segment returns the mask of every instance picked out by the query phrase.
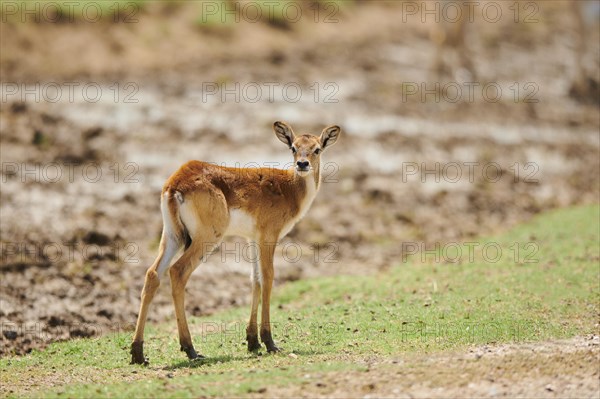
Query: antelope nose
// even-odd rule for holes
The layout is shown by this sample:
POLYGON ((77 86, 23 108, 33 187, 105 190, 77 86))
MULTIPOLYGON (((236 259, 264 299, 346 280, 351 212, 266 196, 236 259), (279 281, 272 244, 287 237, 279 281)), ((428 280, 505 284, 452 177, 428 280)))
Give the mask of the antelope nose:
POLYGON ((297 161, 297 167, 300 169, 307 169, 309 165, 309 162, 307 161, 297 161))

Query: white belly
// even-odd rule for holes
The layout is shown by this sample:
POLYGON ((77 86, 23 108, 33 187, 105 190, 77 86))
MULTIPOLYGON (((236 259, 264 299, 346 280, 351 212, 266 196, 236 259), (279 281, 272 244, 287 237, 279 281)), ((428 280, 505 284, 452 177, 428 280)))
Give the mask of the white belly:
POLYGON ((250 239, 254 239, 256 234, 256 221, 251 215, 244 211, 239 209, 230 209, 230 219, 229 224, 225 232, 224 236, 238 236, 250 239))

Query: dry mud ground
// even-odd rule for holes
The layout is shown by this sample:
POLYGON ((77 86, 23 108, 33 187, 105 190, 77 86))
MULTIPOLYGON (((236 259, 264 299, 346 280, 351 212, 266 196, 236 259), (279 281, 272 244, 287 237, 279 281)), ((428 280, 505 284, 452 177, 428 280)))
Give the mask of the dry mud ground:
POLYGON ((475 347, 466 352, 381 360, 376 358, 365 360, 365 371, 330 373, 319 375, 305 375, 303 383, 295 387, 270 388, 255 397, 292 397, 315 398, 319 397, 338 398, 354 397, 369 398, 393 397, 398 398, 450 398, 483 397, 563 398, 567 397, 588 398, 597 398, 600 393, 600 371, 598 367, 598 359, 600 355, 600 341, 597 335, 566 340, 529 344, 487 346, 475 347))
MULTIPOLYGON (((326 124, 341 124, 344 133, 339 143, 325 154, 327 180, 308 215, 281 244, 276 255, 277 283, 311 276, 372 273, 402 262, 406 242, 429 245, 467 239, 502 230, 549 208, 599 201, 599 122, 597 106, 568 96, 574 67, 574 24, 555 2, 541 7, 540 21, 529 27, 507 18, 495 25, 477 19, 468 39, 480 83, 495 82, 503 88, 503 96, 494 103, 480 94, 456 102, 404 95, 407 84, 433 84, 431 65, 435 49, 429 38, 430 25, 413 20, 398 24, 396 6, 380 2, 356 6, 360 12, 343 11, 337 24, 300 24, 284 29, 263 24, 240 24, 232 28, 198 28, 186 16, 188 4, 171 7, 155 1, 139 15, 138 24, 2 24, 0 68, 4 91, 9 85, 57 82, 98 83, 102 94, 100 101, 88 102, 79 90, 54 102, 11 96, 1 103, 0 120, 2 175, 0 236, 2 244, 0 307, 0 354, 22 354, 55 340, 130 329, 136 318, 144 273, 154 258, 161 229, 159 195, 162 183, 182 162, 192 159, 239 165, 289 162, 291 157, 269 128, 274 120, 287 120, 300 131, 318 133, 326 124), (257 102, 206 94, 206 82, 227 85, 258 83, 264 91, 257 102), (264 82, 295 83, 302 88, 302 99, 294 103, 277 91, 271 99, 264 82), (522 89, 533 82, 536 102, 514 101, 513 83, 522 89), (185 23, 165 23, 162 15, 168 15, 185 23)), ((193 274, 187 289, 187 310, 193 315, 204 315, 223 307, 246 304, 249 299, 248 268, 241 241, 230 240, 193 274)), ((173 318, 169 284, 166 280, 152 306, 151 323, 173 318)), ((598 24, 592 25, 585 63, 593 71, 598 71, 598 24)), ((465 82, 453 76, 439 82, 465 82)))

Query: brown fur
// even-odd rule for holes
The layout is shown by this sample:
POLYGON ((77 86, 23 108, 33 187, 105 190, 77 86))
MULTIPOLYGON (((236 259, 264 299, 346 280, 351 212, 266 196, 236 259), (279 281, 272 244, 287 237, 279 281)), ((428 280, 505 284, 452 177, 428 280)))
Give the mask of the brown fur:
POLYGON ((170 268, 169 272, 181 348, 191 360, 200 357, 194 349, 185 314, 184 295, 187 281, 201 259, 220 243, 228 228, 232 209, 239 209, 251 216, 255 226, 252 234, 258 245, 259 262, 254 265, 251 310, 247 331, 248 350, 259 350, 257 317, 259 303, 262 302, 260 337, 269 352, 279 351, 272 338, 270 322, 270 298, 274 275, 273 258, 275 245, 284 227, 289 228, 307 208, 308 185, 313 183, 308 179, 314 179, 313 196, 319 188, 320 176, 320 152, 337 141, 340 133, 339 127, 333 126, 324 129, 321 136, 303 135, 297 138, 290 126, 282 122, 275 122, 274 130, 278 138, 293 151, 295 170, 282 170, 271 168, 231 168, 198 161, 187 162, 167 180, 162 192, 162 201, 166 201, 167 213, 160 244, 158 257, 147 272, 134 339, 131 347, 132 363, 148 364, 143 354, 143 334, 149 306, 160 284, 160 278, 174 254, 174 249, 185 247, 183 254, 170 268), (188 231, 182 219, 181 206, 186 206, 188 222, 195 224, 193 231, 188 231))
MULTIPOLYGON (((163 189, 163 193, 181 193, 185 202, 191 193, 201 191, 208 191, 223 194, 228 209, 242 209, 254 217, 260 230, 268 230, 272 234, 276 235, 286 221, 296 216, 299 211, 300 203, 306 192, 306 183, 304 179, 296 175, 293 171, 270 168, 237 168, 225 167, 199 161, 190 161, 182 166, 178 171, 169 178, 163 189)), ((178 213, 171 211, 174 216, 178 213)))

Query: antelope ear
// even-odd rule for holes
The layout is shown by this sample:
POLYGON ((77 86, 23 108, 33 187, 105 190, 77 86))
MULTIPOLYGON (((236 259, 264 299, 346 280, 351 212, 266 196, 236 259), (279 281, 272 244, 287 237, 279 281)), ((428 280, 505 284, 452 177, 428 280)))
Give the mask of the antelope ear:
POLYGON ((321 148, 324 149, 328 147, 333 145, 338 139, 341 133, 341 129, 338 125, 334 125, 325 128, 322 132, 320 138, 321 148))
POLYGON ((273 129, 278 139, 291 148, 293 143, 295 139, 295 135, 291 127, 287 123, 279 121, 275 121, 273 125, 273 129))

